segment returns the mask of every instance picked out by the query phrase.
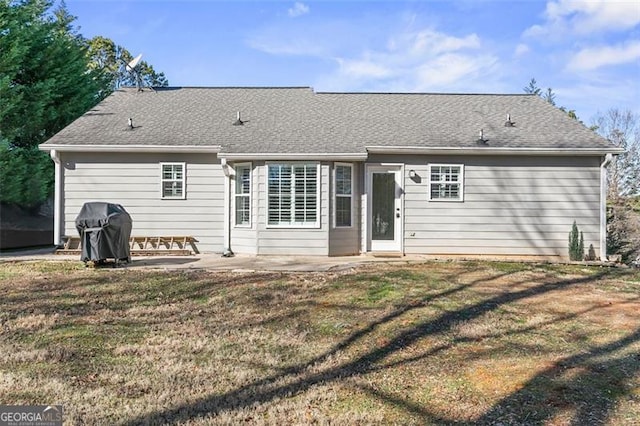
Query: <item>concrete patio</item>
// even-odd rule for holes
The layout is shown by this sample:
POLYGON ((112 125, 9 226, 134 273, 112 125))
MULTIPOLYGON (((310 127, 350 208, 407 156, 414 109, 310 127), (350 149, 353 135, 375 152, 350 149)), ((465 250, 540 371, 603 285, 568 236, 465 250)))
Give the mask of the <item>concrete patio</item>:
MULTIPOLYGON (((219 254, 211 253, 186 256, 132 256, 132 264, 122 264, 122 268, 133 269, 199 269, 233 271, 279 271, 302 272, 317 272, 346 270, 366 263, 377 262, 418 262, 427 260, 428 256, 378 257, 367 255, 336 257, 310 256, 263 256, 237 255, 233 257, 223 257, 219 254)), ((54 247, 47 248, 0 253, 0 263, 15 261, 80 261, 79 255, 62 255, 54 253, 54 247)))

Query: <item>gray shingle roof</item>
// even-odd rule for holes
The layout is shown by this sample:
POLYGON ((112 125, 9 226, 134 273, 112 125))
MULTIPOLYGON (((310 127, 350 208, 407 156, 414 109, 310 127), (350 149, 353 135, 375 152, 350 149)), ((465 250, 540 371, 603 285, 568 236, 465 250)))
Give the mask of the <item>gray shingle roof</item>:
POLYGON ((580 148, 609 150, 613 147, 609 142, 535 95, 343 93, 315 93, 309 88, 164 88, 139 92, 134 89, 119 90, 50 139, 43 147, 50 145, 120 145, 221 146, 224 153, 365 153, 367 146, 390 146, 437 148, 472 148, 476 146, 479 130, 483 129, 488 146, 499 148, 567 149, 580 148), (241 111, 242 126, 233 126, 237 111, 241 111), (515 127, 505 127, 507 113, 515 123, 515 127), (132 117, 135 128, 131 131, 126 123, 132 117))

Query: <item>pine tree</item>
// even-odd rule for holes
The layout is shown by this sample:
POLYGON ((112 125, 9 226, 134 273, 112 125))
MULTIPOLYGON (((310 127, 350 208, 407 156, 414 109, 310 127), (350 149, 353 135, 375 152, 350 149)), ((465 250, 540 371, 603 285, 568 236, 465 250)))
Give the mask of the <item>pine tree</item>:
POLYGON ((28 0, 18 1, 0 0, 0 145, 0 165, 1 187, 0 201, 33 209, 46 200, 52 191, 53 165, 47 154, 39 151, 36 147, 93 106, 97 102, 98 82, 95 77, 96 73, 88 70, 88 60, 82 38, 71 25, 75 18, 69 14, 63 2, 57 10, 51 11, 52 2, 43 0, 28 0))
POLYGON ((62 4, 53 14, 49 12, 52 2, 42 0, 27 0, 20 2, 0 1, 0 16, 3 29, 0 34, 0 137, 15 147, 36 147, 93 106, 97 101, 98 83, 93 72, 88 72, 88 60, 82 39, 71 25, 73 19, 62 4))
POLYGON ((579 255, 579 259, 576 260, 583 260, 584 258, 585 249, 584 244, 584 238, 583 233, 584 232, 580 231, 580 236, 577 254, 579 255))
POLYGON ((571 230, 569 234, 569 244, 568 248, 569 252, 569 257, 571 261, 580 261, 584 259, 584 240, 583 233, 579 231, 578 226, 574 220, 571 230))
MULTIPOLYGON (((32 208, 45 200, 52 190, 53 164, 46 154, 38 151, 38 146, 88 110, 113 90, 111 70, 104 66, 111 58, 107 58, 101 62, 99 56, 92 55, 90 44, 73 25, 76 18, 69 13, 63 0, 54 11, 52 0, 0 0, 0 177, 1 201, 32 208), (25 170, 20 175, 17 170, 25 170)), ((167 80, 163 73, 156 73, 148 63, 142 62, 140 66, 145 84, 158 86, 167 85, 167 80)), ((112 65, 122 64, 114 59, 112 65)))

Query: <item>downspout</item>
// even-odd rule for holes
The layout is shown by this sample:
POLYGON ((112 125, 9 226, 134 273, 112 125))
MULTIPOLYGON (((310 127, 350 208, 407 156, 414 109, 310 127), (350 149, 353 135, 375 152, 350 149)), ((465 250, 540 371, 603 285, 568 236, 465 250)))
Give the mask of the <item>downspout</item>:
POLYGON ((607 218, 606 214, 607 194, 608 189, 607 184, 607 167, 613 159, 612 154, 608 153, 604 158, 600 166, 600 261, 607 261, 607 218))
POLYGON ((230 190, 231 178, 233 171, 227 163, 226 159, 224 157, 221 161, 221 165, 223 170, 224 176, 224 224, 223 228, 224 240, 224 246, 222 256, 225 257, 231 257, 235 255, 231 249, 231 239, 230 222, 231 218, 230 209, 231 209, 230 190))
POLYGON ((54 163, 54 175, 55 179, 54 188, 54 229, 53 244, 60 247, 62 243, 61 239, 62 233, 62 202, 63 180, 62 172, 63 170, 61 166, 60 155, 56 150, 50 150, 50 156, 54 163))

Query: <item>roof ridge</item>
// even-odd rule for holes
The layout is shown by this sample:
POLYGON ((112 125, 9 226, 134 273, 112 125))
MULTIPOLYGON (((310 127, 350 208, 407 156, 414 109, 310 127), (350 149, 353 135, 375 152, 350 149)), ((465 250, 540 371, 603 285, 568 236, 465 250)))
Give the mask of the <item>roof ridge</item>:
POLYGON ((325 92, 319 91, 315 94, 336 94, 359 95, 426 95, 449 96, 519 96, 526 96, 524 97, 533 96, 538 96, 534 94, 522 93, 455 93, 433 92, 332 92, 334 91, 325 92))
MULTIPOLYGON (((154 90, 165 90, 188 89, 252 89, 307 89, 314 90, 309 86, 165 86, 163 87, 153 87, 154 90)), ((136 88, 134 87, 126 87, 129 88, 136 88)))
MULTIPOLYGON (((346 91, 315 91, 312 86, 167 86, 163 87, 152 87, 153 90, 163 91, 164 90, 191 89, 216 90, 226 90, 230 89, 237 90, 239 89, 244 90, 311 90, 314 94, 349 95, 413 95, 418 96, 422 95, 439 96, 488 96, 529 97, 538 95, 526 93, 481 93, 477 92, 469 93, 443 92, 402 92, 380 91, 356 91, 352 92, 346 91)), ((136 87, 123 86, 121 89, 136 89, 136 87)))

